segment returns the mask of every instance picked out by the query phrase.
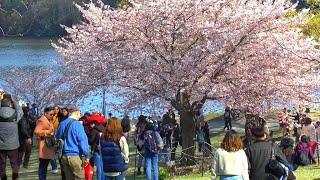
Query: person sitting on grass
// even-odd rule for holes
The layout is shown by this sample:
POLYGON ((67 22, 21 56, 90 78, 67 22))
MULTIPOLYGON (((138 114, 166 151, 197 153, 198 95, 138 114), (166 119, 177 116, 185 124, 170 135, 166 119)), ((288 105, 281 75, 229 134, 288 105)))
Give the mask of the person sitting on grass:
POLYGON ((305 136, 307 135, 302 135, 300 139, 300 141, 296 146, 294 152, 294 163, 295 163, 301 166, 304 166, 312 164, 316 162, 313 154, 312 149, 309 144, 309 137, 305 136))

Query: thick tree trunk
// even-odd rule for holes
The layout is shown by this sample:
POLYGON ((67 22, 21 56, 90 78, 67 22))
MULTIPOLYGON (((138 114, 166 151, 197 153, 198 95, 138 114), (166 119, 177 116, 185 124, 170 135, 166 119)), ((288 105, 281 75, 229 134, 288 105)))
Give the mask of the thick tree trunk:
POLYGON ((189 165, 194 164, 195 144, 195 123, 193 117, 193 113, 191 109, 182 109, 180 112, 180 122, 182 138, 182 147, 183 151, 182 152, 183 162, 185 165, 189 165))

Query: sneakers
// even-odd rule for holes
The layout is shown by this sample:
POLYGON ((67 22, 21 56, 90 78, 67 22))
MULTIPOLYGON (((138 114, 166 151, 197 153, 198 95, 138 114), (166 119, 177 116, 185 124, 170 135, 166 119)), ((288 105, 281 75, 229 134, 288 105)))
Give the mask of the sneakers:
POLYGON ((53 174, 55 174, 59 173, 59 170, 58 169, 53 169, 55 170, 51 170, 52 175, 53 174))

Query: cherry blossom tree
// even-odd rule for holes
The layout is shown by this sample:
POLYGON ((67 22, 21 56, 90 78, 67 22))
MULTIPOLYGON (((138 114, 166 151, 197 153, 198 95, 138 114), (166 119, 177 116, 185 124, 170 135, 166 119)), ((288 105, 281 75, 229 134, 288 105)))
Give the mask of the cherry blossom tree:
POLYGON ((121 9, 114 9, 104 5, 86 4, 82 7, 77 6, 82 13, 85 21, 66 29, 69 35, 53 45, 63 57, 66 70, 65 77, 69 77, 72 84, 80 86, 85 80, 87 92, 101 84, 120 87, 123 89, 112 93, 127 98, 127 102, 123 104, 131 107, 145 103, 153 103, 172 106, 180 113, 183 140, 182 145, 186 157, 194 155, 194 144, 195 124, 194 120, 196 107, 199 102, 204 103, 209 100, 221 100, 231 102, 241 108, 250 106, 257 107, 263 102, 271 99, 283 102, 287 102, 292 99, 301 99, 303 95, 310 95, 319 82, 318 73, 314 68, 319 60, 319 50, 315 49, 313 40, 300 38, 299 28, 303 21, 301 15, 291 18, 283 18, 291 5, 285 0, 265 0, 263 4, 257 1, 225 0, 146 0, 121 9))
POLYGON ((31 104, 36 103, 39 110, 43 110, 46 106, 51 105, 60 104, 63 90, 62 85, 63 84, 58 73, 56 72, 57 68, 49 67, 20 67, 16 68, 12 68, 9 70, 1 77, 3 82, 6 84, 6 91, 26 102, 31 104))

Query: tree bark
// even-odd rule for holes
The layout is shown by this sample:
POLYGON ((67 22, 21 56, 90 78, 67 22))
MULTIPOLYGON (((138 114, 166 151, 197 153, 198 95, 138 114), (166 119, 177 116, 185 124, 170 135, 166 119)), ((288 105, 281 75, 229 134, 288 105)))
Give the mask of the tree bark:
POLYGON ((180 123, 182 139, 182 163, 185 165, 191 165, 195 163, 195 157, 194 159, 195 151, 195 128, 194 115, 192 107, 190 103, 189 97, 187 92, 179 92, 178 95, 177 99, 179 99, 179 107, 176 109, 179 111, 180 117, 180 123))
POLYGON ((190 165, 194 164, 195 160, 194 156, 195 154, 195 124, 193 116, 193 113, 191 109, 182 109, 180 112, 180 122, 182 138, 182 157, 183 161, 182 161, 184 165, 190 165))

